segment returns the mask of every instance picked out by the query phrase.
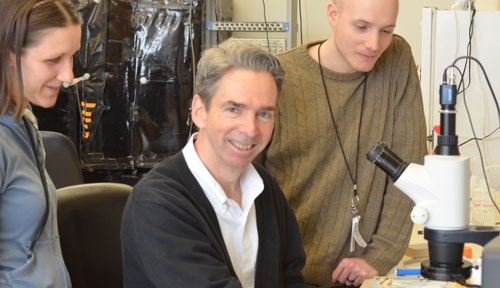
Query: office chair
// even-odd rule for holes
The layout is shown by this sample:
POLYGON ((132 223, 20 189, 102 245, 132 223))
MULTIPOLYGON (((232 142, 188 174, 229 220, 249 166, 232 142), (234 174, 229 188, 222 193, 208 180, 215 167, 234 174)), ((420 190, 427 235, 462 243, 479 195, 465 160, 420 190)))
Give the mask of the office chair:
POLYGON ((123 288, 123 283, 120 231, 123 210, 132 187, 126 184, 110 183, 91 183, 65 187, 57 190, 57 213, 61 247, 64 260, 74 288, 123 288))
POLYGON ((46 154, 46 160, 45 162, 47 171, 54 184, 57 189, 72 185, 75 185, 84 183, 81 167, 77 151, 72 141, 65 135, 57 132, 47 131, 40 131, 46 154))

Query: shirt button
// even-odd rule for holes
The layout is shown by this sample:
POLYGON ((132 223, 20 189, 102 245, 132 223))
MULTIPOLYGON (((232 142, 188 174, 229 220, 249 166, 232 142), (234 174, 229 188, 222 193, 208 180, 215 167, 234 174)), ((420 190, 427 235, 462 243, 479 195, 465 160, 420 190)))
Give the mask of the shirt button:
POLYGON ((250 263, 252 260, 252 258, 250 257, 246 257, 245 260, 246 263, 250 263))

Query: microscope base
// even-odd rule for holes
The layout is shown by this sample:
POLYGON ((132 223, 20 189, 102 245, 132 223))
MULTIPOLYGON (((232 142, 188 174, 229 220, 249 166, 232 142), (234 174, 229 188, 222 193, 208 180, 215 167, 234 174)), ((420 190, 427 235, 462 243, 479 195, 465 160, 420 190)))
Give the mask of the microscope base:
POLYGON ((442 281, 451 281, 455 282, 457 278, 461 278, 465 280, 471 277, 472 269, 472 264, 468 261, 464 260, 462 265, 458 267, 439 267, 431 266, 429 258, 421 263, 421 272, 422 276, 428 279, 442 281))

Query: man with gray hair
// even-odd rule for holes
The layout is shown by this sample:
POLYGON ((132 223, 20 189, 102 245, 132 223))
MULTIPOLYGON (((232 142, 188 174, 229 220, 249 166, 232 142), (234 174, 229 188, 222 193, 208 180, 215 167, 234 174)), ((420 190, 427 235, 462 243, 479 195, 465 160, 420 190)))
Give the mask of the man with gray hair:
POLYGON ((198 64, 197 79, 197 92, 192 101, 192 119, 200 131, 193 135, 181 152, 165 160, 151 171, 135 186, 124 211, 121 234, 124 269, 124 287, 197 287, 311 287, 304 284, 301 272, 305 262, 305 256, 296 219, 283 194, 273 178, 260 166, 251 162, 265 148, 272 135, 277 99, 284 75, 279 62, 273 55, 257 47, 247 44, 226 42, 216 47, 205 51, 198 64))

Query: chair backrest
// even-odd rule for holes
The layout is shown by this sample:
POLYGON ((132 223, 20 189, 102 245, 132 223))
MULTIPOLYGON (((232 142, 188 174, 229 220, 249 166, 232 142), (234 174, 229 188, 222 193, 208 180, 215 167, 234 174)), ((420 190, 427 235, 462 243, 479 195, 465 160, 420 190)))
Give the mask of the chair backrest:
POLYGON ((62 253, 67 268, 74 288, 90 287, 95 288, 123 288, 123 282, 120 232, 122 213, 132 187, 126 184, 110 183, 91 183, 66 187, 57 190, 58 204, 58 223, 62 253))
POLYGON ((47 131, 40 131, 46 154, 46 168, 54 184, 57 189, 72 185, 75 185, 84 183, 82 173, 81 167, 77 151, 72 141, 65 135, 57 132, 47 131))

